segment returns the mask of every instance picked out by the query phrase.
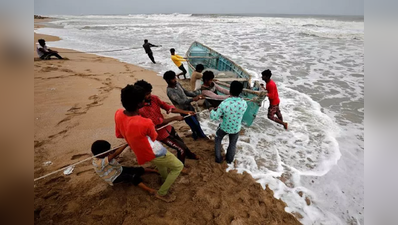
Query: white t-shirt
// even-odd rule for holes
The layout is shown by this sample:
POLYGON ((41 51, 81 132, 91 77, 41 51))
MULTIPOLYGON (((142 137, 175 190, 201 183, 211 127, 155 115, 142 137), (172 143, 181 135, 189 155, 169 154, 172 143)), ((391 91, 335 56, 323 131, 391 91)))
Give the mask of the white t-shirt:
POLYGON ((201 79, 197 79, 195 82, 195 91, 200 89, 202 84, 202 80, 201 79))
POLYGON ((42 48, 47 52, 48 52, 47 46, 46 45, 43 47, 39 44, 37 44, 37 53, 39 56, 40 57, 44 55, 44 53, 43 53, 38 49, 42 48))

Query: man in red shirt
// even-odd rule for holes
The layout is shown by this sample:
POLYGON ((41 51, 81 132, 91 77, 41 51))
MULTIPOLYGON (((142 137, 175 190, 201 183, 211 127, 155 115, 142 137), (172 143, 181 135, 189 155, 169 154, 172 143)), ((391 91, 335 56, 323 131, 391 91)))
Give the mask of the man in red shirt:
MULTIPOLYGON (((180 121, 184 120, 184 116, 176 116, 165 119, 161 113, 161 109, 165 110, 167 114, 172 113, 177 113, 194 115, 195 113, 192 111, 187 111, 179 109, 160 100, 158 96, 151 94, 152 90, 152 85, 144 80, 140 80, 133 84, 143 88, 145 92, 145 103, 143 107, 139 109, 139 114, 143 117, 151 119, 157 129, 164 126, 173 121, 180 121)), ((177 157, 185 166, 185 157, 188 157, 190 159, 199 159, 199 157, 192 153, 175 131, 174 127, 169 125, 159 130, 157 130, 158 134, 157 140, 176 150, 177 150, 177 157)))
MULTIPOLYGON (((279 105, 280 101, 276 85, 274 81, 270 79, 272 75, 271 71, 268 69, 262 72, 262 78, 266 83, 267 96, 268 96, 270 103, 270 105, 268 109, 268 118, 284 126, 285 130, 286 129, 288 128, 288 124, 285 122, 283 122, 283 118, 279 108, 279 105), (277 117, 274 117, 276 113, 277 117)), ((264 89, 264 85, 261 85, 263 89, 264 89)))
POLYGON ((144 118, 139 115, 139 110, 144 104, 145 92, 140 86, 127 85, 121 92, 121 101, 125 110, 121 109, 117 110, 115 114, 116 134, 117 138, 124 138, 130 147, 134 152, 136 156, 138 164, 142 165, 147 162, 150 162, 156 166, 164 182, 157 192, 155 196, 163 201, 170 202, 175 200, 175 196, 168 194, 169 189, 179 175, 184 166, 174 155, 167 151, 165 155, 156 157, 148 140, 148 136, 154 142, 158 136, 153 123, 150 119, 144 118), (168 168, 171 172, 167 172, 168 168))

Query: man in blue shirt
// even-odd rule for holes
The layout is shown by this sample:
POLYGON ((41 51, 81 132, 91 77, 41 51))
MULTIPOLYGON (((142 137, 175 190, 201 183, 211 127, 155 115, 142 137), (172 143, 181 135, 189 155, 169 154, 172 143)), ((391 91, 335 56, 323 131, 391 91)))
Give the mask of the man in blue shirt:
POLYGON ((218 120, 222 117, 222 121, 216 132, 215 145, 215 161, 218 163, 222 163, 223 160, 221 156, 221 143, 224 136, 228 134, 229 136, 229 145, 227 151, 226 158, 227 164, 233 162, 236 148, 236 144, 238 139, 241 128, 241 123, 245 112, 247 108, 247 104, 246 101, 239 97, 239 96, 243 89, 243 84, 237 81, 233 81, 230 86, 230 93, 231 97, 226 99, 220 104, 216 110, 211 111, 210 118, 213 120, 218 120))

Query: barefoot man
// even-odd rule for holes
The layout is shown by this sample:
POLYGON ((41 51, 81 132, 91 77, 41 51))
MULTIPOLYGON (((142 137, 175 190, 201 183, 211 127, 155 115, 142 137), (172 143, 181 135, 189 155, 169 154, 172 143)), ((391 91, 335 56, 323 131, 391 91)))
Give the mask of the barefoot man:
POLYGON ((261 84, 262 88, 267 90, 267 95, 269 99, 270 103, 270 105, 268 109, 268 118, 271 120, 284 126, 285 129, 289 128, 287 123, 283 121, 283 118, 279 108, 279 105, 280 101, 277 88, 275 83, 271 78, 272 74, 270 70, 269 69, 262 71, 262 78, 266 83, 266 88, 262 85, 261 84), (276 115, 278 117, 275 117, 275 113, 276 115))

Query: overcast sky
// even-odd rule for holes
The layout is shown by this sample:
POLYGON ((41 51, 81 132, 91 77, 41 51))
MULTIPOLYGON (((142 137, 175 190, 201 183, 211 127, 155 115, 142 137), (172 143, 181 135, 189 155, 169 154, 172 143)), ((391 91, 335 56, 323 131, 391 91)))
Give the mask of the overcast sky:
POLYGON ((333 15, 363 15, 364 9, 364 0, 195 0, 144 0, 140 1, 136 0, 34 0, 34 13, 42 15, 73 15, 96 14, 131 14, 164 13, 201 13, 205 14, 216 13, 228 14, 233 13, 289 14, 310 14, 333 15))

